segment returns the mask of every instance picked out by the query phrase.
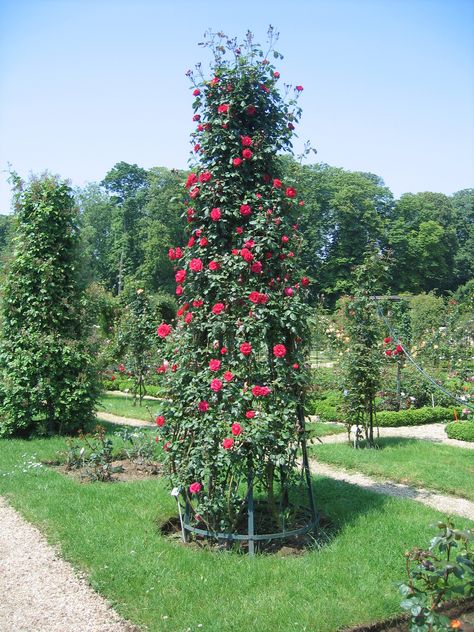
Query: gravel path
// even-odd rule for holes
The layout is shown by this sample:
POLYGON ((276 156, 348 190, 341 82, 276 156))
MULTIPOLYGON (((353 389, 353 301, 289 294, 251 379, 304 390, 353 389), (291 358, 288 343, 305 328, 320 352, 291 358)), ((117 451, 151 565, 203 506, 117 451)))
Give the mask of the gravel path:
POLYGON ((310 463, 312 471, 316 474, 326 476, 333 479, 342 481, 362 487, 376 493, 397 497, 406 498, 416 501, 448 514, 452 514, 462 516, 469 519, 474 520, 474 503, 465 499, 435 493, 427 490, 389 481, 378 481, 363 474, 350 472, 324 464, 312 459, 310 463))
POLYGON ((154 423, 143 420, 132 418, 124 417, 105 412, 97 412, 96 417, 113 424, 122 425, 127 425, 135 427, 153 427, 156 425, 154 423))
POLYGON ((84 579, 78 577, 71 565, 60 558, 36 527, 29 524, 0 497, 0 632, 138 632, 138 628, 122 620, 106 601, 106 600, 93 591, 84 579))
MULTIPOLYGON (((444 424, 436 423, 418 426, 386 427, 380 428, 380 437, 402 437, 420 439, 467 449, 474 449, 474 443, 456 440, 448 438, 444 429, 444 424)), ((327 435, 321 438, 322 443, 343 443, 347 441, 347 433, 339 433, 341 434, 327 435)), ((309 419, 315 420, 315 417, 309 419)))

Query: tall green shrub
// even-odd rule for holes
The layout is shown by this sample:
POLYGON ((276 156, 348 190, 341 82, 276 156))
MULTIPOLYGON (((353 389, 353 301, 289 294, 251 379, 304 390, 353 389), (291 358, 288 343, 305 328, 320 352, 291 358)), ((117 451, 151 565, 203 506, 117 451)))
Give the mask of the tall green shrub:
MULTIPOLYGON (((188 247, 170 249, 170 257, 175 264, 176 293, 181 301, 176 327, 161 323, 157 335, 170 341, 163 354, 170 367, 167 374, 170 398, 163 401, 162 414, 158 418, 172 479, 192 506, 195 518, 213 529, 236 529, 245 506, 248 476, 253 478, 255 494, 263 494, 275 515, 277 488, 287 494, 298 456, 298 442, 303 433, 303 423, 299 412, 308 375, 304 367, 308 342, 305 301, 308 279, 300 276, 296 262, 301 240, 297 225, 299 198, 294 182, 284 180, 277 152, 290 150, 294 127, 301 113, 296 100, 303 87, 289 89, 286 101, 278 89, 279 73, 249 35, 242 47, 220 35, 211 41, 215 58, 210 78, 192 73, 196 132, 192 135, 196 164, 186 183, 187 201, 183 214, 188 226, 188 247)), ((274 60, 282 57, 275 51, 274 60)))
POLYGON ((83 426, 92 419, 96 397, 96 373, 91 353, 86 340, 84 294, 78 276, 79 267, 77 213, 69 185, 51 176, 33 179, 25 188, 17 178, 16 212, 17 228, 14 240, 14 252, 3 289, 1 338, 0 343, 0 377, 1 401, 0 436, 27 435, 33 432, 48 433, 67 432, 83 426))

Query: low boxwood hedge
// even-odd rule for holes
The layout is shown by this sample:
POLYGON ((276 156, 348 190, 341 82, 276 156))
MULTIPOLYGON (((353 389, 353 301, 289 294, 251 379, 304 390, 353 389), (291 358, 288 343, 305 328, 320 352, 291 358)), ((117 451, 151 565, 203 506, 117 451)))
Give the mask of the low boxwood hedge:
POLYGON ((449 438, 464 441, 470 442, 474 442, 474 420, 472 421, 451 422, 446 425, 445 430, 449 438))
POLYGON ((436 407, 423 407, 416 409, 413 408, 399 411, 384 411, 377 413, 376 419, 377 423, 380 427, 389 427, 412 426, 422 425, 432 423, 447 423, 454 419, 454 411, 452 408, 436 407))

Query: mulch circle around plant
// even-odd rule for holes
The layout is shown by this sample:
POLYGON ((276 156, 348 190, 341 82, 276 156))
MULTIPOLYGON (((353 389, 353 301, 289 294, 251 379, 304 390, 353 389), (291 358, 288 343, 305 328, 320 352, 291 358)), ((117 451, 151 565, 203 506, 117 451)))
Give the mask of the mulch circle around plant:
MULTIPOLYGON (((156 462, 150 463, 144 463, 136 462, 125 459, 113 461, 111 465, 114 471, 110 480, 104 482, 128 482, 142 480, 162 475, 162 464, 156 462)), ((53 466, 62 473, 82 483, 95 482, 91 479, 90 470, 88 467, 73 469, 69 469, 65 466, 57 463, 48 463, 48 465, 53 466)))
MULTIPOLYGON (((159 532, 164 536, 186 547, 209 550, 218 552, 225 551, 233 551, 244 554, 248 554, 248 541, 235 541, 221 540, 192 533, 187 533, 187 541, 183 542, 180 520, 178 516, 173 516, 166 520, 158 522, 159 532)), ((280 557, 299 556, 321 545, 315 534, 309 533, 295 537, 283 538, 268 540, 262 540, 255 543, 257 553, 272 554, 280 557)), ((319 529, 325 532, 325 543, 328 538, 327 534, 331 529, 331 523, 322 516, 319 523, 319 529)), ((245 533, 246 519, 244 516, 237 532, 245 533)), ((206 529, 206 525, 202 523, 195 523, 197 528, 206 529)), ((269 532, 275 526, 270 524, 265 532, 269 532)), ((303 523, 295 526, 303 526, 303 523)))
MULTIPOLYGON (((462 632, 474 632, 474 598, 462 599, 457 603, 449 603, 439 611, 454 621, 460 621, 461 627, 453 627, 453 629, 458 629, 462 632)), ((361 625, 349 628, 345 627, 340 629, 339 632, 409 632, 408 615, 401 615, 367 625, 361 625)))

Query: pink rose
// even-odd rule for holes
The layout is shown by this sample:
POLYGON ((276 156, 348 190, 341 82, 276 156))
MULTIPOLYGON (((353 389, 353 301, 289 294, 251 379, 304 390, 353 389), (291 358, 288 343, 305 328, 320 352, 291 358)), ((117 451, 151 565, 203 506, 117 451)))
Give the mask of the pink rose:
POLYGON ((222 389, 223 384, 221 380, 216 378, 212 379, 210 385, 211 390, 212 390, 217 393, 218 392, 222 389))
POLYGON ((299 92, 303 91, 304 87, 303 89, 303 86, 299 85, 294 88, 299 92))
POLYGON ((202 484, 198 482, 194 482, 189 486, 189 490, 191 494, 195 494, 199 493, 202 489, 202 484))
POLYGON ((292 287, 288 287, 284 289, 284 294, 289 297, 293 296, 294 292, 294 291, 292 287))
POLYGON ((216 303, 212 308, 212 313, 216 315, 219 315, 225 309, 225 305, 222 303, 216 303))
POLYGON ((245 342, 240 345, 240 352, 245 356, 246 356, 250 355, 252 351, 252 347, 250 343, 246 342, 245 342))
POLYGON ((220 209, 218 208, 213 208, 211 211, 210 216, 212 220, 216 222, 220 220, 222 215, 220 209))
POLYGON ((287 351, 285 346, 282 344, 278 344, 273 347, 273 354, 277 357, 281 358, 285 356, 287 351))
POLYGON ((168 336, 171 332, 171 328, 168 324, 164 323, 163 323, 158 326, 157 330, 157 334, 160 338, 164 338, 168 336))
POLYGON ((226 347, 222 347, 220 351, 221 356, 222 355, 225 355, 227 353, 227 349, 226 347))
POLYGON ((217 371, 219 370, 221 365, 221 361, 216 359, 211 359, 209 363, 209 369, 212 371, 217 371))
POLYGON ((204 302, 203 300, 199 299, 195 299, 192 304, 194 306, 192 307, 198 308, 203 306, 204 302))
POLYGON ((181 285, 177 285, 176 290, 175 292, 177 296, 181 296, 183 293, 183 287, 181 285))
POLYGON ((203 267, 203 263, 201 259, 199 258, 195 258, 190 261, 189 266, 189 267, 192 272, 197 272, 202 271, 203 267))
POLYGON ((204 247, 208 245, 208 241, 206 237, 202 237, 199 242, 200 247, 204 247))

